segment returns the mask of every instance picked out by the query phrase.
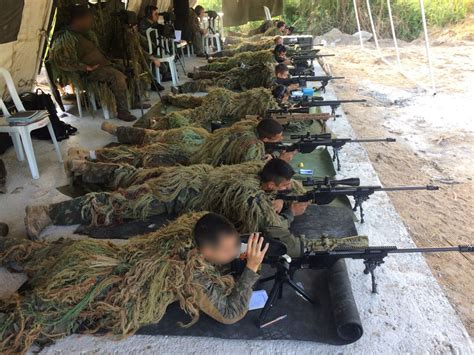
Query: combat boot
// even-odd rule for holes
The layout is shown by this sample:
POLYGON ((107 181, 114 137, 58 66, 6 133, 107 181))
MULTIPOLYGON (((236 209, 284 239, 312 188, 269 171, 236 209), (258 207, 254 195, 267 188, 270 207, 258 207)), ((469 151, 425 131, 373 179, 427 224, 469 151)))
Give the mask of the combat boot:
POLYGON ((136 120, 137 118, 128 111, 118 111, 117 116, 118 119, 127 122, 131 122, 136 120))
POLYGON ((42 230, 53 223, 49 215, 49 211, 48 206, 42 205, 38 206, 27 206, 26 208, 25 225, 28 237, 32 240, 37 240, 42 230))

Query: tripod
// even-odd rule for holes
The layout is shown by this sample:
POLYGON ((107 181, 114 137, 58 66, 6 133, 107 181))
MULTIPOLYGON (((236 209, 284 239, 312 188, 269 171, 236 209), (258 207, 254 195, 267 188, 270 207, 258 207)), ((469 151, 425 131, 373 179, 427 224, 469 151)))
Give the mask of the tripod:
POLYGON ((272 276, 264 278, 259 281, 260 284, 270 281, 275 281, 270 292, 269 297, 264 306, 257 320, 257 326, 260 327, 264 324, 266 318, 272 306, 275 302, 277 298, 281 300, 283 293, 283 287, 285 284, 290 286, 294 291, 300 295, 307 301, 315 305, 319 305, 318 301, 312 298, 294 281, 293 277, 295 272, 298 268, 291 268, 289 263, 283 258, 275 264, 277 269, 276 273, 272 276))

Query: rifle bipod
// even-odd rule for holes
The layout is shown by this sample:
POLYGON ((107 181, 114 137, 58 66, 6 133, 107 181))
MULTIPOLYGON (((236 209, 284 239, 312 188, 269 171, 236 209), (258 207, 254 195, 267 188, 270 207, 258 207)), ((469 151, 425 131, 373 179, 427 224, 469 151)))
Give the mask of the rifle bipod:
POLYGON ((262 279, 258 281, 259 285, 269 281, 274 281, 273 285, 268 298, 262 310, 259 315, 257 322, 257 326, 260 328, 264 323, 269 311, 277 299, 281 299, 283 295, 283 287, 285 284, 289 285, 292 289, 307 301, 314 305, 319 306, 319 302, 311 297, 294 281, 293 277, 294 273, 297 269, 290 268, 290 263, 285 260, 285 256, 283 256, 280 261, 276 263, 277 272, 273 275, 262 279))

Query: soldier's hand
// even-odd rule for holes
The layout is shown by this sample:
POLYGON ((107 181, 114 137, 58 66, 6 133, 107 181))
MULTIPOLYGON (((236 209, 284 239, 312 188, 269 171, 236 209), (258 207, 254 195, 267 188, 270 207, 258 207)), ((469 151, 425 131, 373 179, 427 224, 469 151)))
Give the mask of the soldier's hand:
POLYGON ((89 72, 95 71, 99 66, 99 64, 98 64, 91 66, 87 65, 86 67, 86 71, 89 72))
POLYGON ((265 154, 263 158, 264 162, 266 163, 273 159, 273 156, 270 154, 265 154))
POLYGON ((259 236, 259 233, 252 233, 248 239, 247 252, 246 251, 247 256, 247 260, 246 267, 255 272, 257 272, 269 247, 268 243, 263 247, 264 238, 259 236))
POLYGON ((160 60, 157 58, 153 56, 151 56, 151 60, 156 67, 159 67, 161 64, 160 60))
POLYGON ((284 204, 284 201, 280 199, 275 199, 277 200, 273 200, 272 203, 273 208, 276 213, 279 214, 283 208, 284 204))
POLYGON ((294 216, 299 216, 304 214, 306 210, 306 209, 310 203, 308 202, 293 202, 290 207, 290 209, 292 212, 294 216))
POLYGON ((298 152, 298 150, 295 150, 290 152, 282 151, 280 154, 279 158, 287 162, 290 162, 298 152))

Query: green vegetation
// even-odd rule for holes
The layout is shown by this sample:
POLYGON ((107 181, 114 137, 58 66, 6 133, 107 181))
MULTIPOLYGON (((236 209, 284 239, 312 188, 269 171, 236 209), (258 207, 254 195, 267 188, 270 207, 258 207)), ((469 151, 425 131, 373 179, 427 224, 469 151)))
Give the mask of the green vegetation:
MULTIPOLYGON (((344 32, 352 34, 357 31, 357 27, 354 14, 353 2, 349 0, 285 0, 285 9, 284 18, 288 24, 296 25, 300 30, 307 31, 316 35, 324 33, 335 27, 344 32)), ((441 27, 461 21, 474 10, 474 0, 425 0, 426 14, 429 26, 441 27)), ((418 0, 392 0, 392 11, 398 37, 405 40, 412 40, 418 37, 422 30, 421 15, 418 0)), ((371 0, 371 9, 379 37, 391 37, 387 0, 371 0)), ((359 15, 362 29, 370 32, 370 23, 365 0, 357 0, 359 15)), ((222 0, 203 0, 198 2, 207 8, 216 9, 221 9, 222 0)), ((244 30, 254 27, 252 23, 242 28, 244 30)))

